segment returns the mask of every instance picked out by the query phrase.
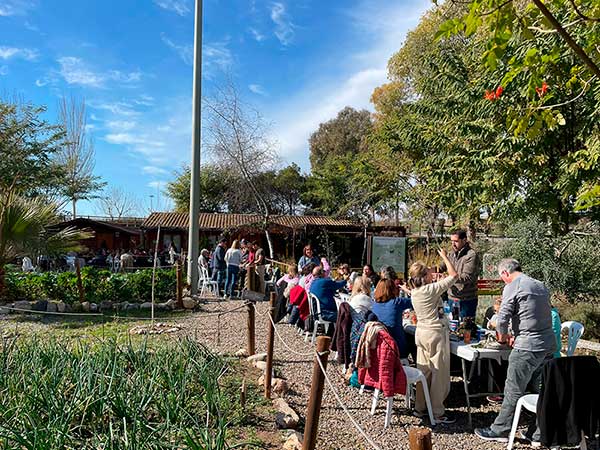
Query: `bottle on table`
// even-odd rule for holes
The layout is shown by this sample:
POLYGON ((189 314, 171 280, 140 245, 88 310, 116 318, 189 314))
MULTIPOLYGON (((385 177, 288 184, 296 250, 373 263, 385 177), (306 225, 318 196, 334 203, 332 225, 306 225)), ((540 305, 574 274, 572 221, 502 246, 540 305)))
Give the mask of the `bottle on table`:
POLYGON ((457 301, 453 301, 452 314, 452 319, 455 320, 460 320, 460 309, 459 302, 457 301))

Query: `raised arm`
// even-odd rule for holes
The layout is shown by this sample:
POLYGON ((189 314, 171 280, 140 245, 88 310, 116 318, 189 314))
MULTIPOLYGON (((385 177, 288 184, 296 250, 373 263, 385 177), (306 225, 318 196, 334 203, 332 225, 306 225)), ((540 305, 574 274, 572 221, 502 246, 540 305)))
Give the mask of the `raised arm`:
POLYGON ((438 249, 438 253, 442 259, 445 266, 450 277, 458 278, 458 274, 455 269, 453 265, 450 261, 447 256, 446 250, 442 248, 438 249))

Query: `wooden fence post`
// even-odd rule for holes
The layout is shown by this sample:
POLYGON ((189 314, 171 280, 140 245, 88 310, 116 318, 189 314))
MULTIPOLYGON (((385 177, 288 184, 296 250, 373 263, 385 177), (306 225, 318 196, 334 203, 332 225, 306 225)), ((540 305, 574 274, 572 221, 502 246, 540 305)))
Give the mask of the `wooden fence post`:
POLYGON ((265 398, 269 399, 271 398, 273 357, 274 343, 274 331, 273 319, 275 308, 275 303, 278 295, 274 292, 271 292, 270 296, 269 309, 267 321, 268 327, 267 353, 266 362, 266 370, 264 376, 264 386, 265 398))
POLYGON ((255 316, 254 303, 250 301, 246 301, 246 306, 248 314, 247 323, 247 351, 249 357, 255 354, 255 316))
POLYGON ((318 425, 321 407, 325 376, 321 369, 319 362, 317 360, 318 357, 324 369, 326 369, 331 341, 331 338, 327 336, 321 336, 317 338, 315 361, 314 362, 310 396, 307 413, 305 427, 302 450, 315 450, 316 442, 318 431, 318 425))
POLYGON ((175 264, 176 272, 176 302, 177 308, 182 309, 183 307, 182 295, 183 287, 182 268, 180 262, 176 260, 175 264))
POLYGON ((79 300, 82 304, 85 300, 84 295, 84 291, 82 283, 82 279, 81 275, 79 259, 77 256, 75 259, 75 267, 77 279, 77 287, 79 295, 79 300))
POLYGON ((421 427, 414 427, 409 430, 409 438, 410 450, 432 450, 431 430, 427 428, 421 427))

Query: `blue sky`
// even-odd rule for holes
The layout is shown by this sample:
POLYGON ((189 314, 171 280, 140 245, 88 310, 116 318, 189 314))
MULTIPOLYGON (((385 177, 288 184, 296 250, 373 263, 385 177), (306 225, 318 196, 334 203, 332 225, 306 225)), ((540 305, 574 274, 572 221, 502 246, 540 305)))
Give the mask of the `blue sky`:
MULTIPOLYGON (((55 120, 57 100, 63 95, 85 98, 88 111, 88 131, 93 136, 96 150, 96 172, 111 186, 126 190, 137 198, 141 215, 149 207, 152 194, 155 210, 158 193, 173 176, 173 172, 190 158, 193 22, 193 0, 0 0, 0 96, 18 95, 27 101, 48 106, 47 119, 55 120)), ((430 0, 265 1, 241 0, 204 0, 204 94, 227 77, 232 78, 245 100, 261 112, 269 124, 282 164, 295 162, 308 172, 308 137, 320 123, 333 117, 345 106, 372 109, 369 100, 373 88, 385 82, 387 60, 400 47, 406 32, 415 26, 423 12, 431 5, 430 0)), ((94 202, 80 202, 80 214, 96 214, 100 212, 94 202)), ((162 209, 169 207, 164 194, 160 194, 162 209)))

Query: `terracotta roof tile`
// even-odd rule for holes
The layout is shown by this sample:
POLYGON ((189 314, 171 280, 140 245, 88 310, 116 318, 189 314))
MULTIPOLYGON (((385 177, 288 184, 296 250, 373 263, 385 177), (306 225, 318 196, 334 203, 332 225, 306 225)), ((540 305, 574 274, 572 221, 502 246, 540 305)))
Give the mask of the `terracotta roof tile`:
MULTIPOLYGON (((199 218, 200 229, 207 230, 220 230, 260 224, 263 216, 255 214, 204 213, 200 213, 199 218)), ((302 228, 307 225, 312 226, 319 226, 353 228, 361 228, 360 223, 345 219, 337 219, 324 216, 294 216, 280 215, 282 216, 271 216, 272 223, 288 228, 302 228)), ((161 228, 188 229, 188 219, 189 215, 185 213, 161 212, 153 212, 144 222, 142 227, 147 229, 152 228, 157 228, 160 224, 161 228)))

